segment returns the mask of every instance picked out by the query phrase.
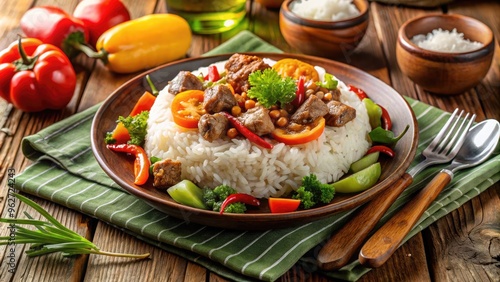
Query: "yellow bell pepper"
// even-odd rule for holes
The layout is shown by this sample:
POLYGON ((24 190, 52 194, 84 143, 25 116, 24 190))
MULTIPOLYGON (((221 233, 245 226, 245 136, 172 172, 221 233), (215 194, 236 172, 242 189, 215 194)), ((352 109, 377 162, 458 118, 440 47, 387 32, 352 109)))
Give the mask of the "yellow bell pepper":
POLYGON ((130 73, 151 68, 184 57, 190 46, 192 37, 190 28, 186 20, 174 14, 152 14, 116 25, 105 32, 98 39, 96 45, 96 49, 101 54, 101 58, 109 70, 119 73, 130 73))

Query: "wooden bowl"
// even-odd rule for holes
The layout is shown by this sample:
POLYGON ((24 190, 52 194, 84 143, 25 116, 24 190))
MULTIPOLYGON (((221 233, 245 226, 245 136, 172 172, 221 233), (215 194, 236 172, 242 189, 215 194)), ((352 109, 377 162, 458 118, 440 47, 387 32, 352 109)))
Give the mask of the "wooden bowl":
POLYGON ((279 9, 284 0, 255 0, 259 3, 265 7, 269 9, 279 9))
POLYGON ((360 12, 358 16, 344 20, 334 21, 321 21, 302 18, 291 11, 290 5, 294 0, 285 0, 281 6, 279 20, 280 29, 283 36, 289 45, 308 55, 312 55, 334 59, 346 55, 351 51, 356 48, 364 36, 369 23, 369 5, 367 0, 354 0, 353 4, 357 7, 360 12))
POLYGON ((440 94, 458 94, 468 90, 479 83, 487 73, 491 65, 494 53, 495 43, 493 33, 489 27, 476 19, 460 15, 433 14, 411 19, 402 25, 399 30, 396 48, 397 61, 402 72, 414 82, 427 91, 440 94), (463 33, 466 39, 483 43, 483 47, 472 51, 456 53, 437 52, 421 48, 411 41, 414 35, 427 34, 438 28, 451 31, 455 27, 458 33, 463 33))
POLYGON ((133 160, 125 154, 118 154, 106 148, 104 140, 106 133, 114 129, 118 116, 127 116, 139 98, 149 87, 145 75, 150 75, 151 79, 158 89, 163 89, 181 70, 195 70, 201 67, 205 67, 213 63, 226 60, 233 54, 226 54, 214 56, 185 59, 164 65, 148 71, 130 80, 115 91, 104 101, 94 117, 91 132, 91 139, 92 149, 98 163, 109 176, 127 192, 143 200, 155 208, 169 215, 191 222, 228 229, 253 230, 263 230, 288 227, 305 224, 312 221, 322 219, 339 212, 353 209, 365 203, 386 189, 390 189, 392 184, 402 176, 415 156, 418 143, 418 125, 414 114, 410 106, 402 96, 391 87, 367 73, 348 65, 322 58, 293 54, 261 53, 247 53, 276 60, 287 58, 294 58, 322 68, 347 84, 352 84, 362 89, 377 103, 383 106, 391 115, 393 122, 393 131, 400 133, 407 125, 411 127, 394 148, 396 154, 394 158, 382 160, 382 174, 377 184, 363 192, 347 194, 336 193, 331 203, 310 209, 287 213, 271 213, 267 201, 263 199, 259 208, 250 208, 245 214, 225 214, 221 215, 217 212, 198 209, 176 203, 166 192, 154 188, 151 179, 145 184, 139 186, 134 184, 133 160))

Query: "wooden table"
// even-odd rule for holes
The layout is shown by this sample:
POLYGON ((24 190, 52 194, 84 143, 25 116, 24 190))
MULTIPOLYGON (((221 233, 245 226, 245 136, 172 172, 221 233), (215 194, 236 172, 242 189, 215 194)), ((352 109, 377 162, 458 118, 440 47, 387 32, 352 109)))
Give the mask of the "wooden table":
MULTIPOLYGON (((462 1, 434 9, 411 8, 377 3, 371 3, 371 15, 369 28, 366 36, 356 50, 345 57, 344 61, 373 75, 392 86, 400 93, 448 111, 458 107, 477 113, 478 121, 488 118, 500 119, 500 52, 498 45, 500 34, 500 1, 462 1), (495 60, 488 74, 480 85, 461 95, 444 97, 429 94, 413 84, 398 68, 395 56, 395 41, 399 26, 408 19, 422 14, 443 12, 462 14, 477 18, 491 27, 497 40, 495 60)), ((361 281, 500 281, 500 185, 496 182, 493 187, 436 222, 403 245, 385 265, 368 273, 361 281)), ((0 246, 0 281, 185 281, 224 281, 225 279, 195 264, 175 255, 149 245, 106 224, 45 200, 35 199, 39 203, 64 224, 90 239, 105 250, 136 253, 151 252, 152 260, 130 262, 119 258, 97 256, 81 256, 75 259, 65 259, 57 254, 31 259, 26 257, 22 248, 18 247, 16 253, 17 268, 11 273, 7 264, 8 252, 4 246, 0 246)), ((21 139, 75 113, 83 110, 101 101, 119 86, 135 75, 117 75, 106 70, 100 62, 80 56, 74 61, 78 82, 74 97, 65 110, 29 114, 6 107, 2 100, 0 107, 0 205, 2 209, 2 217, 6 217, 9 173, 21 173, 30 163, 22 154, 20 147, 21 139)), ((287 52, 296 53, 284 40, 279 30, 277 10, 267 10, 254 1, 248 3, 248 20, 235 30, 223 34, 207 36, 195 35, 188 56, 196 57, 226 41, 242 29, 248 29, 270 43, 287 52)), ((0 4, 0 45, 2 49, 15 40, 21 32, 19 22, 24 12, 33 6, 55 5, 72 12, 79 0, 58 1, 54 0, 2 0, 0 4)), ((147 14, 166 12, 163 0, 123 0, 134 18, 147 14)), ((280 281, 327 281, 325 277, 315 274, 309 274, 298 266, 293 268, 282 277, 280 281)), ((0 236, 7 236, 6 225, 1 225, 0 236)), ((25 208, 21 206, 18 211, 20 215, 25 208)))

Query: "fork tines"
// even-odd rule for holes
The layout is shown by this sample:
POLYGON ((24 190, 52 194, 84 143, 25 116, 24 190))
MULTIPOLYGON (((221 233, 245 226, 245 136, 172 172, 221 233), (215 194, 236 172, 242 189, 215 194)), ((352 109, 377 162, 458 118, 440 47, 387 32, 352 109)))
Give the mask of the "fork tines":
POLYGON ((434 139, 430 146, 431 152, 438 154, 445 154, 445 155, 458 153, 458 152, 464 141, 467 133, 470 127, 475 119, 476 115, 474 114, 470 116, 470 113, 466 113, 462 120, 461 119, 465 112, 463 109, 457 116, 458 108, 456 108, 450 118, 442 129, 434 139), (446 133, 446 135, 443 139, 443 137, 446 133))

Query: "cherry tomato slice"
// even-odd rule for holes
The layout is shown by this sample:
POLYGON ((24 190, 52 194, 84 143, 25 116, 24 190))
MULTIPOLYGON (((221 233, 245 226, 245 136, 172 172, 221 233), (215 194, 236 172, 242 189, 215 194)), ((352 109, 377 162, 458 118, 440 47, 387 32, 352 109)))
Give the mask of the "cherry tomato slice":
POLYGON ((203 96, 204 92, 200 90, 187 90, 176 95, 172 102, 171 107, 174 122, 178 125, 185 128, 197 128, 200 117, 205 113, 203 106, 203 96))
POLYGON ((313 127, 308 130, 306 130, 299 132, 290 132, 284 129, 280 128, 276 128, 272 133, 273 138, 278 141, 284 143, 288 145, 297 145, 306 143, 315 140, 320 137, 323 132, 325 128, 325 118, 321 117, 313 123, 313 127))

